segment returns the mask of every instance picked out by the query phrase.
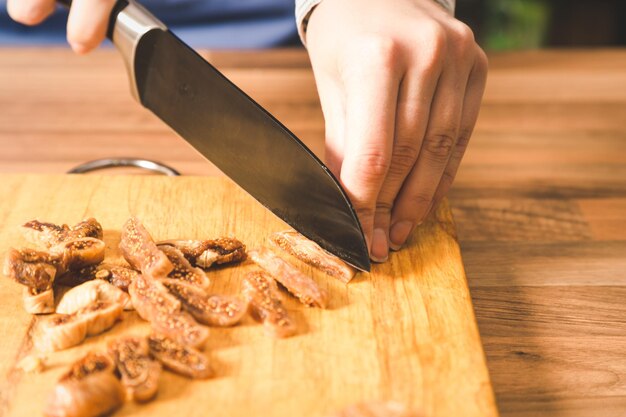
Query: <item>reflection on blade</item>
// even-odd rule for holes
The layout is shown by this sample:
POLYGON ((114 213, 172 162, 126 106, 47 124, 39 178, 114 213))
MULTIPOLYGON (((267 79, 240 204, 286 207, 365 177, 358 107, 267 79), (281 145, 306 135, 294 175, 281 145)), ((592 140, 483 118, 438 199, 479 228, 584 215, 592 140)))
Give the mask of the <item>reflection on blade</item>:
POLYGON ((142 104, 152 111, 227 175, 266 207, 301 233, 350 264, 360 269, 369 271, 370 265, 366 244, 356 215, 347 197, 328 169, 287 129, 197 54, 168 31, 152 30, 142 37, 136 51, 135 60, 136 81, 142 104))

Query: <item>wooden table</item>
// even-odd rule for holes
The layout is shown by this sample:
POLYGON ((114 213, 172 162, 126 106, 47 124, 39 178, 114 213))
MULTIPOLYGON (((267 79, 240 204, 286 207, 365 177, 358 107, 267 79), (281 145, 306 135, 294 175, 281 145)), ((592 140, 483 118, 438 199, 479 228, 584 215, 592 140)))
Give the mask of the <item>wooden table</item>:
MULTIPOLYGON (((625 416, 626 408, 626 50, 522 52, 492 55, 490 78, 478 127, 450 198, 455 215, 468 279, 497 399, 502 416, 625 416)), ((85 160, 109 156, 137 156, 164 161, 186 174, 214 174, 218 172, 130 98, 121 60, 112 50, 77 58, 65 50, 5 49, 0 54, 0 172, 60 173, 85 160)), ((323 120, 306 54, 297 50, 247 53, 208 53, 209 59, 293 130, 319 154, 323 154, 323 120)))

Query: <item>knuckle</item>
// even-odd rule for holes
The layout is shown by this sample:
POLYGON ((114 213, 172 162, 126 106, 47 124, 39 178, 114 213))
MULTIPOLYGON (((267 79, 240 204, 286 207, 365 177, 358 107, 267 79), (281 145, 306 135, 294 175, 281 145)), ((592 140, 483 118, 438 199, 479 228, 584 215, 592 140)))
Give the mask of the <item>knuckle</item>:
POLYGON ((374 152, 372 153, 364 154, 359 157, 357 168, 358 175, 366 179, 375 179, 377 180, 385 175, 389 169, 390 163, 389 159, 383 154, 374 152))
POLYGON ((464 152, 467 148, 472 134, 473 129, 471 128, 464 128, 460 130, 455 146, 456 150, 460 152, 464 152))
POLYGON ((419 149, 414 146, 410 145, 398 145, 394 150, 390 167, 390 171, 403 173, 407 172, 412 168, 416 161, 419 153, 419 149))
POLYGON ((361 37, 357 42, 357 49, 362 56, 367 58, 369 65, 385 69, 391 69, 398 63, 399 51, 400 47, 398 42, 391 37, 377 34, 369 34, 361 37))
POLYGON ((454 35, 454 39, 458 42, 463 43, 467 45, 475 45, 475 39, 474 34, 471 28, 466 24, 462 22, 457 20, 452 25, 452 31, 454 35))
POLYGON ((376 212, 377 214, 388 215, 390 214, 393 206, 392 202, 382 200, 378 200, 376 204, 376 212))
POLYGON ((364 228, 367 225, 371 224, 373 221, 374 216, 375 212, 375 208, 374 207, 366 206, 362 206, 360 207, 355 207, 355 211, 356 211, 358 217, 363 224, 364 228))
POLYGON ((447 129, 449 130, 444 130, 428 135, 424 138, 423 149, 426 154, 436 163, 446 163, 455 144, 455 137, 456 135, 453 129, 447 129))

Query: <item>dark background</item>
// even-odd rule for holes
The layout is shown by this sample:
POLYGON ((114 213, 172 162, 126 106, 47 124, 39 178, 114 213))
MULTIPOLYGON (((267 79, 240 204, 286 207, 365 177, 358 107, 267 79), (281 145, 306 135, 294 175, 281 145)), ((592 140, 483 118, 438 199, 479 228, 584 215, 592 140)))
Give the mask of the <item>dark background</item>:
POLYGON ((472 27, 480 44, 485 48, 491 50, 536 48, 541 47, 626 46, 626 0, 457 0, 456 16, 472 27))

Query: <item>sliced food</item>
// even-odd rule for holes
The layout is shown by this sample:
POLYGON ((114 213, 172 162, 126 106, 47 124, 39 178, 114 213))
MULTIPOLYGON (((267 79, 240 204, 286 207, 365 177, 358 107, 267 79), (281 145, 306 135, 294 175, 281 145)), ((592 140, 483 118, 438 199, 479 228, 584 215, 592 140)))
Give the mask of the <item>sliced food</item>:
POLYGON ((156 278, 165 278, 174 268, 172 264, 164 253, 158 249, 153 239, 140 220, 134 216, 127 220, 122 229, 120 247, 123 255, 127 262, 135 269, 142 272, 145 275, 156 278))
POLYGON ((248 302, 252 316, 258 321, 262 322, 267 333, 274 337, 281 338, 293 335, 297 330, 294 322, 283 305, 278 290, 276 283, 272 277, 266 271, 252 271, 246 275, 243 281, 243 286, 242 293, 248 302))
POLYGON ((164 335, 156 333, 149 335, 148 342, 150 350, 153 356, 162 363, 164 367, 176 373, 190 378, 199 379, 205 379, 213 376, 213 370, 206 355, 194 348, 180 344, 175 340, 164 335))
POLYGON ((332 276, 341 280, 342 282, 347 283, 354 277, 356 270, 337 257, 324 250, 318 245, 297 232, 292 230, 277 232, 271 236, 270 241, 277 247, 306 263, 311 265, 332 276))
POLYGON ((327 296, 326 291, 320 288, 314 280, 266 248, 263 248, 257 251, 250 251, 249 254, 251 259, 258 265, 267 272, 278 282, 305 305, 326 308, 327 296))
POLYGON ((180 250, 189 261, 194 265, 204 269, 207 269, 214 265, 220 265, 240 262, 246 259, 246 247, 242 242, 234 238, 226 237, 208 240, 169 240, 159 242, 159 246, 167 245, 172 246, 180 250))
POLYGON ((144 402, 149 401, 155 397, 157 393, 160 374, 161 374, 161 363, 151 357, 147 339, 144 337, 129 337, 119 338, 108 343, 108 351, 115 362, 117 370, 121 376, 121 380, 122 384, 126 390, 127 398, 139 402, 144 402))
POLYGON ((211 294, 207 294, 204 290, 196 286, 174 279, 164 279, 160 281, 169 291, 169 292, 180 300, 184 309, 192 315, 198 322, 209 325, 216 326, 231 326, 237 324, 247 312, 247 303, 242 299, 236 296, 211 294))

